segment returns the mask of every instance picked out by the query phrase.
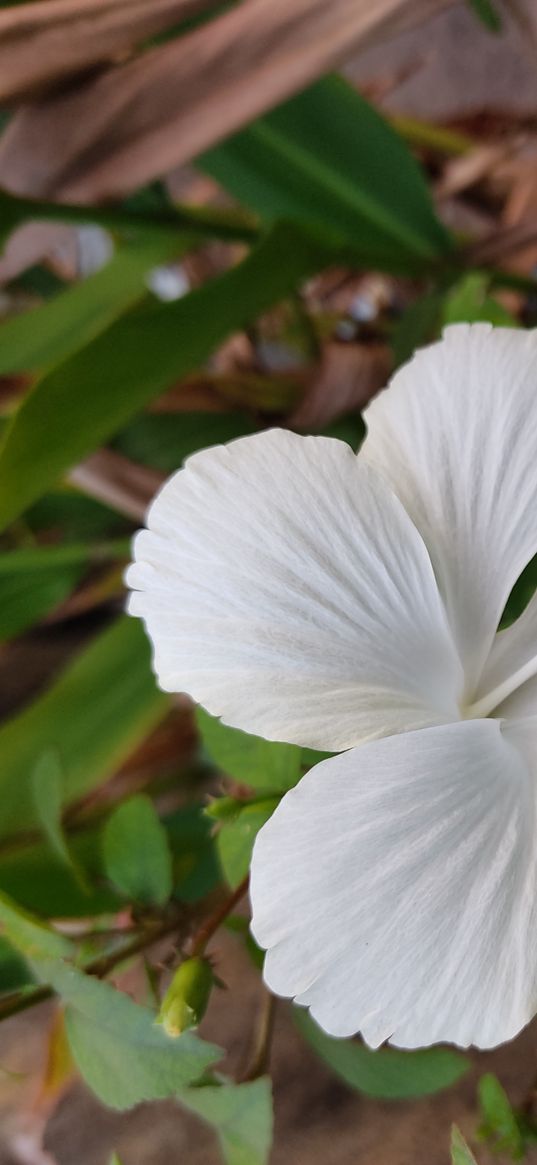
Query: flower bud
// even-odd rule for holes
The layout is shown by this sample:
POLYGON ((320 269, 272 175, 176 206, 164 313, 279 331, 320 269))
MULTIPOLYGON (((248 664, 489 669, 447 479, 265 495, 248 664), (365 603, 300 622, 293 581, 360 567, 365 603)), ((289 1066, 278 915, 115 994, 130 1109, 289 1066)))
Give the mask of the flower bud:
POLYGON ((199 1024, 206 1010, 214 980, 212 968, 207 959, 200 957, 193 957, 182 963, 175 973, 163 1000, 157 1021, 162 1024, 167 1034, 172 1037, 178 1037, 182 1032, 199 1024))

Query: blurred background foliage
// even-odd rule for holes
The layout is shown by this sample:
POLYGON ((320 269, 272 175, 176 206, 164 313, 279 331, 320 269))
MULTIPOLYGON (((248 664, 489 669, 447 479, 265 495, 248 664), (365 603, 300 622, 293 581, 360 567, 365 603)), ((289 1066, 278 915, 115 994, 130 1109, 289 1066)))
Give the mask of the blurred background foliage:
MULTIPOLYGON (((254 837, 283 795, 319 757, 309 751, 247 737, 155 689, 144 630, 123 614, 123 576, 132 536, 160 482, 193 451, 274 425, 338 436, 358 450, 364 431, 361 411, 398 365, 452 321, 479 320, 519 327, 537 324, 536 119, 495 109, 442 120, 391 113, 388 98, 402 78, 386 66, 368 86, 333 72, 359 50, 382 54, 386 39, 457 5, 447 0, 331 0, 246 0, 226 4, 202 0, 34 0, 0 5, 0 240, 0 624, 3 722, 0 726, 0 1019, 9 1020, 1 1053, 0 1107, 6 1115, 1 1162, 119 1162, 111 1138, 73 1150, 69 1128, 49 1152, 41 1147, 78 1072, 99 1100, 115 1109, 171 1098, 211 1128, 214 1141, 188 1139, 188 1162, 217 1161, 214 1134, 227 1165, 264 1165, 270 1157, 273 1119, 269 1066, 276 1007, 260 983, 261 956, 247 929, 247 874, 254 837), (212 1042, 227 1036, 229 1012, 239 1017, 226 1052, 212 1042)), ((492 1151, 530 1160, 534 1136, 532 1063, 513 1107, 494 1074, 484 1074, 479 1087, 480 1121, 475 1118, 475 1076, 490 1062, 445 1048, 406 1053, 327 1038, 305 1014, 280 1005, 284 1049, 297 1037, 309 1123, 317 1101, 304 1065, 315 1055, 332 1074, 335 1099, 328 1132, 335 1162, 402 1162, 397 1146, 337 1150, 339 1087, 376 1100, 396 1131, 399 1109, 386 1103, 428 1096, 471 1074, 468 1128, 452 1132, 453 1165, 490 1161, 492 1151)), ((475 0, 463 10, 470 40, 522 34, 535 53, 537 30, 533 3, 475 0)), ((444 1125, 415 1160, 448 1161, 448 1123, 462 1111, 446 1099, 444 1125)), ((123 1165, 158 1161, 154 1145, 134 1146, 121 1124, 123 1165)), ((514 618, 536 586, 533 563, 514 591, 505 619, 514 618)), ((273 1161, 300 1162, 300 1146, 280 1132, 273 1161)))

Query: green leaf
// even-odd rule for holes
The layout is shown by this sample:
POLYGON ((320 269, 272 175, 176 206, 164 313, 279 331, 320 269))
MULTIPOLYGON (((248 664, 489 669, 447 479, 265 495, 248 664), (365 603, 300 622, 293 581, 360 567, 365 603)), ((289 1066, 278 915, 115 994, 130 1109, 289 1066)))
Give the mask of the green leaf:
POLYGON ((150 670, 150 652, 146 637, 138 622, 124 616, 101 634, 84 650, 47 691, 0 728, 0 752, 2 759, 0 778, 1 815, 0 838, 21 829, 26 831, 39 821, 32 793, 31 775, 35 765, 44 752, 52 748, 58 751, 64 776, 64 803, 68 804, 97 786, 112 773, 163 716, 169 706, 169 698, 157 690, 150 670))
POLYGON ((492 0, 469 0, 470 7, 481 21, 491 32, 499 33, 502 29, 502 22, 499 14, 492 0))
POLYGON ((39 380, 8 424, 0 451, 0 527, 9 523, 54 483, 61 473, 119 430, 129 418, 177 379, 201 365, 219 343, 297 287, 299 282, 334 259, 334 249, 310 234, 284 223, 277 225, 247 257, 234 268, 172 304, 149 302, 125 315, 92 342, 39 380))
POLYGON ((469 1062, 463 1055, 449 1049, 437 1048, 415 1051, 400 1051, 396 1049, 383 1049, 373 1051, 355 1041, 338 1039, 326 1035, 303 1009, 295 1008, 294 1017, 299 1030, 314 1050, 346 1084, 364 1094, 381 1099, 404 1099, 428 1095, 449 1087, 469 1069, 469 1062))
POLYGON ((4 893, 0 892, 0 927, 3 933, 24 956, 33 959, 50 959, 68 957, 74 950, 73 944, 65 937, 55 932, 4 893))
POLYGON ((38 758, 31 775, 32 794, 37 815, 53 851, 64 866, 68 867, 83 890, 88 892, 84 874, 72 855, 62 827, 62 810, 64 799, 64 776, 58 754, 54 749, 48 749, 38 758))
POLYGON ((83 1078, 103 1103, 113 1108, 126 1109, 142 1101, 162 1099, 174 1095, 183 1087, 198 1079, 222 1054, 220 1049, 200 1040, 191 1032, 184 1032, 180 1039, 171 1039, 156 1022, 154 1014, 108 984, 86 975, 67 963, 48 961, 39 962, 36 968, 40 979, 52 987, 66 1004, 66 1028, 71 1051, 83 1078))
POLYGON ((437 219, 424 177, 401 139, 373 108, 341 77, 328 77, 317 83, 200 158, 200 166, 240 200, 270 220, 285 217, 322 228, 335 238, 344 241, 362 265, 407 274, 451 250, 452 240, 437 219))
POLYGON ((90 884, 83 889, 76 877, 52 851, 49 843, 16 838, 3 844, 0 851, 0 887, 21 905, 47 917, 89 917, 104 913, 113 913, 121 908, 122 902, 112 888, 104 885, 98 830, 94 829, 71 835, 69 839, 70 849, 77 868, 83 869, 90 884))
MULTIPOLYGON (((125 531, 130 533, 131 524, 111 508, 81 493, 75 487, 60 485, 36 501, 25 515, 25 522, 31 531, 38 534, 43 532, 57 536, 59 532, 67 545, 67 540, 85 543, 112 538, 125 531)), ((44 550, 45 546, 40 546, 40 550, 44 550)))
MULTIPOLYGON (((146 276, 149 270, 170 256, 173 249, 169 239, 154 238, 148 241, 143 239, 122 248, 103 269, 76 285, 62 292, 44 304, 9 320, 0 326, 0 374, 39 370, 52 366, 89 342, 147 293, 146 276)), ((181 250, 176 243, 174 250, 181 250)))
POLYGON ((19 224, 23 219, 17 204, 17 200, 3 191, 0 191, 0 254, 6 241, 12 232, 19 224))
POLYGON ((122 1163, 120 1159, 116 1153, 114 1152, 111 1157, 109 1161, 108 1165, 122 1165, 122 1163))
POLYGON ((172 862, 166 832, 149 797, 141 794, 132 797, 119 806, 109 817, 103 832, 103 850, 105 870, 108 877, 121 892, 136 902, 162 906, 170 896, 172 888, 172 862))
MULTIPOLYGON (((19 634, 52 610, 68 597, 80 579, 84 568, 83 559, 55 561, 54 547, 51 555, 48 550, 38 551, 14 550, 0 556, 0 640, 5 641, 19 634)), ((86 549, 86 560, 90 554, 86 549)))
POLYGON ((522 571, 508 597, 500 622, 499 629, 501 630, 513 623, 522 613, 535 593, 537 586, 537 556, 534 556, 522 571))
POLYGON ((91 565, 95 565, 118 558, 126 558, 129 554, 129 544, 126 539, 99 544, 81 543, 26 548, 12 551, 0 555, 0 640, 10 638, 18 634, 56 606, 69 595, 85 570, 91 565))
POLYGON ((258 832, 273 813, 278 803, 278 798, 270 798, 264 800, 256 801, 239 808, 235 817, 222 823, 216 837, 216 847, 223 873, 230 887, 234 890, 246 876, 250 866, 254 842, 258 832))
POLYGON ((0 994, 18 990, 34 982, 33 978, 24 960, 20 955, 6 939, 0 937, 0 994))
POLYGON ((451 1136, 451 1161, 452 1165, 477 1165, 476 1159, 467 1144, 460 1131, 456 1125, 452 1125, 451 1136))
POLYGON ((490 282, 490 276, 480 272, 471 272, 455 285, 444 301, 443 316, 443 324, 450 324, 460 322, 468 322, 485 321, 497 326, 517 327, 518 323, 514 316, 505 309, 501 304, 488 294, 488 289, 490 282))
POLYGON ((221 879, 220 871, 216 854, 211 825, 200 805, 189 805, 177 811, 165 819, 165 823, 173 857, 174 897, 184 902, 197 902, 213 890, 221 879))
POLYGON ((424 294, 405 310, 395 325, 392 335, 392 347, 396 368, 410 359, 416 349, 436 337, 441 323, 444 298, 443 292, 436 289, 424 294))
POLYGON ((254 432, 256 427, 244 413, 225 413, 193 412, 174 414, 147 414, 135 419, 116 436, 113 447, 129 458, 168 474, 179 468, 186 457, 200 449, 223 443, 254 432))
POLYGON ((284 792, 296 784, 301 774, 301 751, 299 747, 266 740, 227 726, 200 707, 196 712, 198 727, 204 746, 217 767, 237 781, 253 788, 274 792, 284 792))
POLYGON ((96 208, 64 203, 56 203, 21 197, 0 190, 0 244, 15 227, 26 221, 56 221, 84 226, 90 222, 109 230, 141 238, 169 238, 181 244, 185 231, 189 236, 189 246, 193 246, 201 240, 212 236, 233 241, 250 242, 258 236, 257 224, 242 212, 227 208, 181 205, 166 198, 145 198, 143 190, 132 196, 121 206, 96 208))
POLYGON ((254 1081, 238 1084, 205 1085, 180 1092, 178 1098, 183 1105, 194 1112, 216 1131, 225 1165, 267 1165, 272 1141, 272 1106, 271 1083, 269 1077, 262 1077, 254 1081))
POLYGON ((479 1080, 478 1093, 483 1120, 479 1132, 482 1137, 491 1141, 495 1150, 502 1153, 507 1153, 515 1160, 521 1159, 525 1153, 524 1139, 515 1113, 503 1088, 495 1076, 491 1074, 487 1074, 479 1080))

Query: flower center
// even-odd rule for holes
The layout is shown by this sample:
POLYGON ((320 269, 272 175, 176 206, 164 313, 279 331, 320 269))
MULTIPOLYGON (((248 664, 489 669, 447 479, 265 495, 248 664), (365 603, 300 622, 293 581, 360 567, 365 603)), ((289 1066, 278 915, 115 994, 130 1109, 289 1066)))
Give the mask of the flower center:
POLYGON ((472 703, 461 706, 461 719, 485 718, 493 715, 495 710, 526 681, 534 677, 537 673, 537 656, 535 656, 482 697, 472 703))

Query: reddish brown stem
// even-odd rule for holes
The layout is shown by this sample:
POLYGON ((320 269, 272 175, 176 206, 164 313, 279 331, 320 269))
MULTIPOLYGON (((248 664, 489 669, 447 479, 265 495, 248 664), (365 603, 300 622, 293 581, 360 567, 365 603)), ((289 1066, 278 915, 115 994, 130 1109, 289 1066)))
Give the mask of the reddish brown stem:
POLYGON ((249 879, 247 875, 235 890, 202 924, 192 938, 191 945, 191 957, 203 955, 209 941, 244 895, 248 889, 249 879))

